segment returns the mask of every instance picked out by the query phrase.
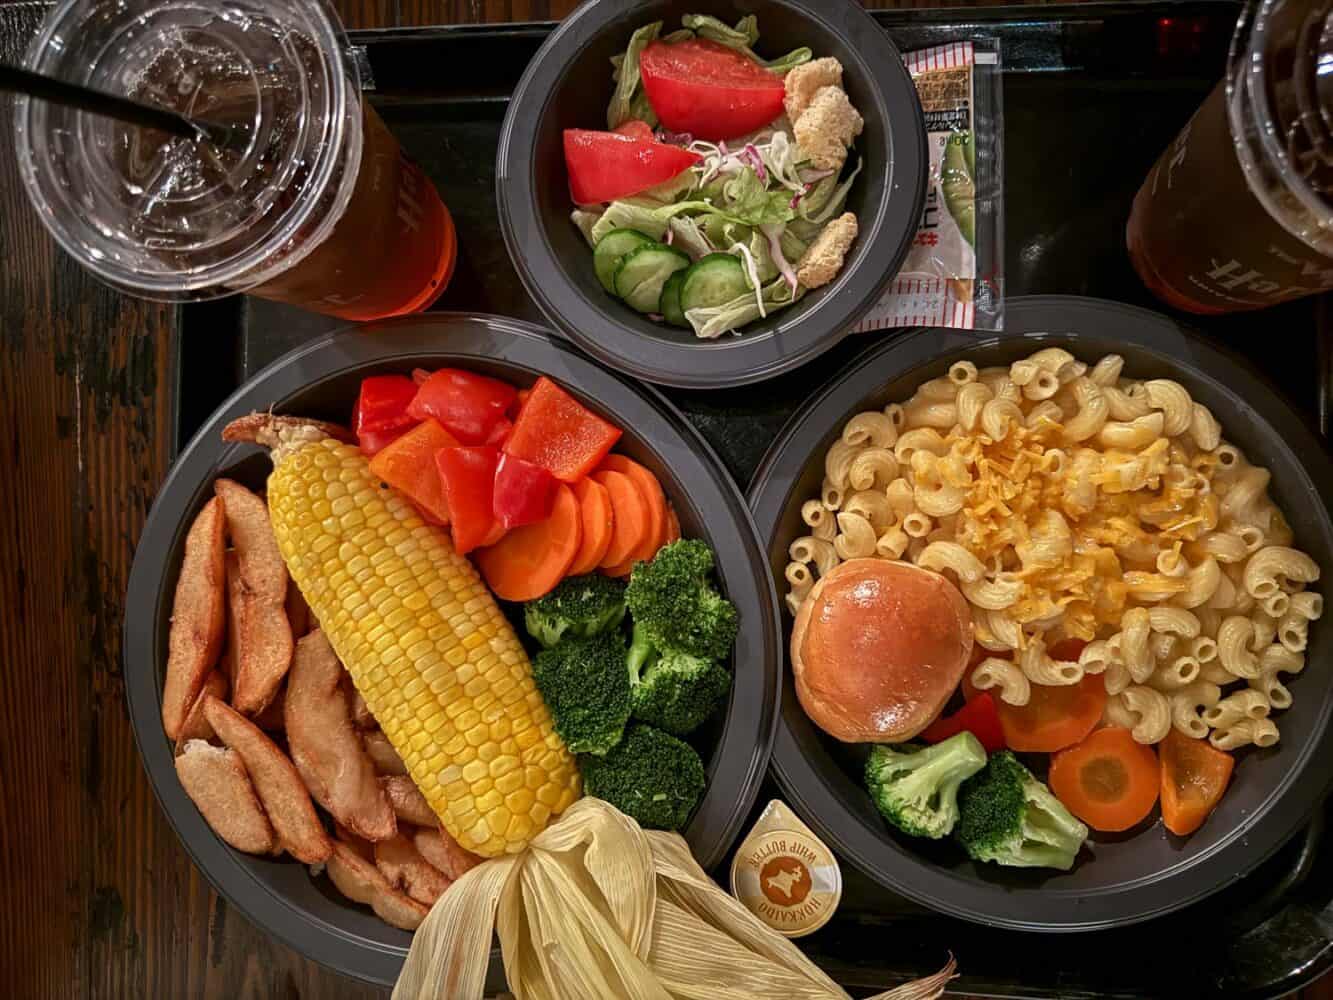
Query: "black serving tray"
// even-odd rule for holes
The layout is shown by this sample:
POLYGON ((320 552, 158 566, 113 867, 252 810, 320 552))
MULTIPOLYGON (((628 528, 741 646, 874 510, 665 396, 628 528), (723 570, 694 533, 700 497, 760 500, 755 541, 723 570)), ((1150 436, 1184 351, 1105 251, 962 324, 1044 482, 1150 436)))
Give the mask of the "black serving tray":
MULTIPOLYGON (((1136 279, 1125 255, 1123 233, 1132 196, 1155 159, 1221 75, 1238 6, 1228 0, 877 12, 876 16, 904 51, 971 36, 998 37, 1004 66, 1006 294, 1064 293, 1116 299, 1165 311, 1136 279)), ((845 895, 836 918, 800 945, 854 995, 872 992, 937 969, 951 950, 962 971, 950 992, 999 997, 1277 997, 1311 982, 1333 964, 1333 837, 1325 837, 1327 811, 1258 870, 1199 905, 1136 928, 1058 938, 990 929, 934 914, 890 893, 844 865, 845 895)), ((405 147, 434 179, 456 221, 461 249, 457 272, 437 308, 501 313, 542 323, 506 255, 493 204, 496 142, 510 91, 550 28, 549 24, 384 30, 352 33, 373 81, 371 99, 405 147)), ((271 360, 341 322, 253 298, 182 306, 174 358, 174 450, 180 448, 230 392, 271 360)), ((747 484, 762 453, 799 402, 865 345, 855 336, 802 369, 779 379, 724 392, 664 390, 720 453, 740 486, 747 484)), ((1310 419, 1325 427, 1330 366, 1325 300, 1312 298, 1256 314, 1185 321, 1252 358, 1310 419)))

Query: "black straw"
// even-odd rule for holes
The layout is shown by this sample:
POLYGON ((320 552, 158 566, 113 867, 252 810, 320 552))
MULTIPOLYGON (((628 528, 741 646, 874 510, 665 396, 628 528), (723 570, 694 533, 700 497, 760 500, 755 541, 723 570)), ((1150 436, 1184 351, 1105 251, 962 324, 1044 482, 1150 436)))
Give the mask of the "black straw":
POLYGON ((16 67, 0 64, 0 89, 20 92, 32 97, 144 127, 157 129, 179 137, 194 140, 202 138, 221 148, 233 147, 244 140, 233 127, 194 119, 167 109, 52 78, 16 67))

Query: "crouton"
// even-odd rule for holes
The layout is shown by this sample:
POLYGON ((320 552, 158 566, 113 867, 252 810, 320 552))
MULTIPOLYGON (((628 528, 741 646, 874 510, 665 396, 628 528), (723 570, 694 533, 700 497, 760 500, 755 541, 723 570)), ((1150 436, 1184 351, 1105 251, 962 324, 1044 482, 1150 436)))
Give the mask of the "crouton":
POLYGON ((784 78, 785 93, 784 108, 791 121, 796 121, 807 108, 817 91, 827 86, 841 87, 843 70, 841 63, 834 57, 824 57, 798 66, 788 72, 784 78))
POLYGON ((853 213, 847 212, 827 224, 802 256, 797 267, 797 276, 800 283, 810 290, 830 283, 842 269, 847 251, 858 234, 857 218, 853 213))
POLYGON ((212 829, 227 843, 238 850, 254 854, 270 854, 278 847, 274 830, 261 806, 240 755, 233 750, 216 747, 201 740, 189 740, 174 763, 182 786, 212 829))
POLYGON ((845 93, 837 87, 825 86, 816 92, 808 107, 794 123, 794 135, 800 149, 817 169, 840 169, 846 158, 846 149, 861 132, 864 124, 861 116, 851 104, 845 93))

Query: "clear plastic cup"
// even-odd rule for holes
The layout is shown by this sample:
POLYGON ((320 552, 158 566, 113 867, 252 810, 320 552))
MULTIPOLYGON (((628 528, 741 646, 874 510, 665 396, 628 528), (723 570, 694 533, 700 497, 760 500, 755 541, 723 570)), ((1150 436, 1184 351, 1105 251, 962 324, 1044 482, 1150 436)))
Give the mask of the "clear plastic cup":
POLYGON ((245 151, 233 152, 24 97, 15 102, 16 149, 24 184, 45 225, 64 249, 107 283, 137 296, 174 301, 208 298, 243 291, 351 319, 366 320, 423 310, 442 292, 452 271, 456 247, 452 222, 431 182, 409 160, 359 92, 359 75, 337 19, 323 0, 147 0, 62 0, 28 50, 26 65, 35 71, 245 129, 245 151))
POLYGON ((1160 158, 1136 196, 1126 234, 1130 258, 1143 281, 1159 298, 1181 309, 1204 314, 1259 308, 1333 288, 1333 2, 1329 0, 1253 0, 1245 6, 1233 37, 1227 74, 1160 158))

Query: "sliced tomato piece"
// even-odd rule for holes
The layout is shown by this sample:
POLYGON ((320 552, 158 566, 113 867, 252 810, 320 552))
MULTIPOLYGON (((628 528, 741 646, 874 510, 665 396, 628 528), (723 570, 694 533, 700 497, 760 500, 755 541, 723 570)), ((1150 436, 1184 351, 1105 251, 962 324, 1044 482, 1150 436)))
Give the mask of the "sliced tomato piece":
POLYGON ((615 133, 650 141, 656 141, 656 136, 651 126, 639 119, 631 119, 624 122, 613 130, 615 133))
POLYGON ((694 137, 715 141, 735 138, 763 127, 782 115, 785 90, 783 80, 741 53, 706 39, 696 39, 670 44, 655 40, 640 55, 640 70, 646 96, 663 126, 672 131, 691 133, 694 137))
POLYGON ((572 200, 577 204, 596 204, 630 196, 668 180, 700 160, 701 156, 680 147, 620 133, 566 128, 564 135, 564 150, 572 200))

